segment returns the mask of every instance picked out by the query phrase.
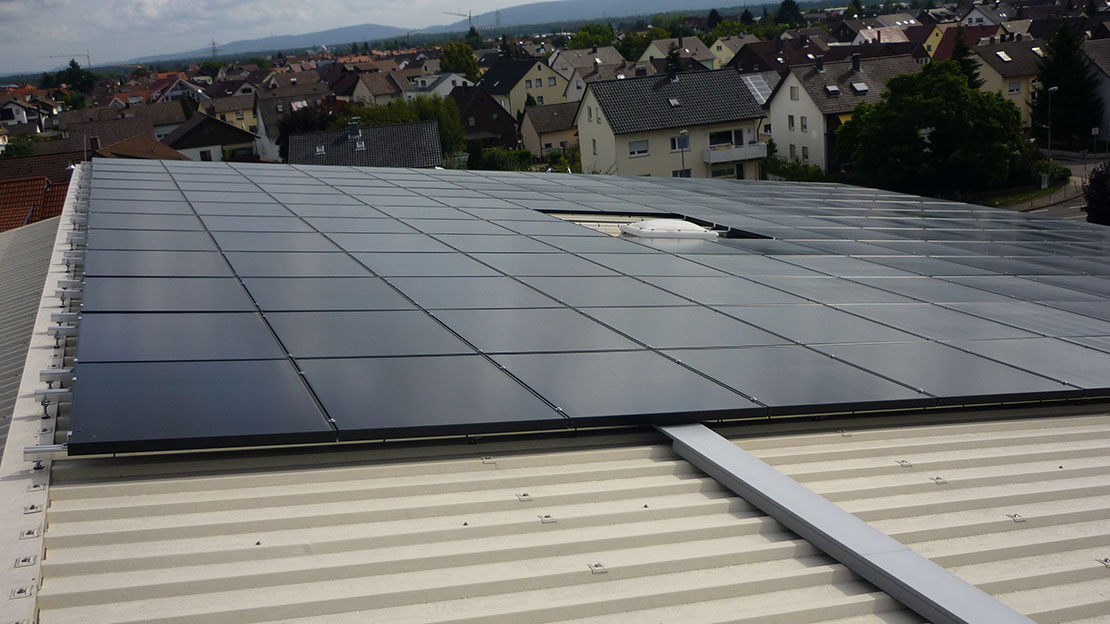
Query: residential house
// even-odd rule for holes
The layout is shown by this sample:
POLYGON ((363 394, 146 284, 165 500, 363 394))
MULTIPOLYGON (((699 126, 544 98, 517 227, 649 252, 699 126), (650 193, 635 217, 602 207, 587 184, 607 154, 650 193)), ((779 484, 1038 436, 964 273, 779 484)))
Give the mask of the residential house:
POLYGON ((961 17, 960 22, 966 26, 996 25, 1000 25, 1006 22, 1017 18, 1017 12, 1007 4, 997 2, 974 5, 961 17))
POLYGON ((103 146, 95 152, 95 157, 108 158, 159 160, 190 160, 187 156, 169 147, 154 137, 147 135, 139 135, 108 145, 103 146))
POLYGON ((521 115, 530 95, 537 105, 565 102, 565 94, 568 81, 552 67, 541 61, 517 60, 519 61, 501 61, 493 65, 482 78, 480 83, 488 93, 495 97, 500 105, 515 116, 521 115))
POLYGON ((709 69, 713 69, 718 59, 701 40, 696 37, 680 37, 656 40, 650 43, 638 60, 643 61, 654 59, 666 59, 672 48, 677 50, 680 59, 693 59, 709 69))
POLYGON ((0 180, 0 233, 60 215, 63 209, 69 182, 53 183, 46 177, 23 178, 0 180))
MULTIPOLYGON (((657 73, 649 62, 637 63, 627 62, 622 64, 598 65, 574 69, 568 79, 564 97, 566 101, 580 101, 585 91, 585 87, 588 83, 602 80, 621 79, 632 76, 647 75, 657 73)), ((698 62, 690 60, 690 62, 704 69, 698 62)))
POLYGON ((209 97, 201 87, 188 81, 183 75, 174 74, 161 79, 153 85, 147 103, 151 104, 174 101, 187 97, 195 102, 205 101, 209 97))
POLYGON ((405 93, 405 99, 413 100, 420 96, 447 97, 457 87, 471 86, 475 83, 468 80, 463 76, 455 73, 445 73, 441 74, 426 75, 418 77, 405 93))
POLYGON ((595 46, 590 48, 567 50, 555 50, 548 59, 548 64, 565 78, 570 79, 575 70, 579 70, 580 75, 587 73, 593 68, 599 66, 605 66, 624 65, 626 60, 614 46, 595 46))
POLYGON ((252 95, 259 91, 259 85, 245 80, 238 79, 230 80, 218 81, 207 87, 203 91, 208 98, 228 97, 246 95, 252 95))
POLYGON ((833 151, 836 130, 851 117, 854 110, 862 102, 877 103, 891 78, 897 75, 919 73, 920 65, 909 55, 865 59, 854 54, 848 61, 828 62, 820 56, 814 64, 792 66, 767 103, 769 132, 776 144, 781 157, 827 170, 833 151))
POLYGON ((8 97, 0 97, 0 125, 8 125, 25 124, 35 117, 36 113, 33 107, 14 96, 8 97))
POLYGON ((334 97, 326 82, 306 83, 271 89, 264 89, 258 93, 256 103, 259 126, 257 151, 260 157, 269 160, 280 160, 280 151, 277 142, 279 135, 278 121, 287 114, 308 107, 319 107, 334 97))
POLYGON ((861 30, 850 44, 855 45, 886 43, 902 43, 910 41, 901 27, 893 26, 882 26, 875 28, 865 28, 861 30))
POLYGON ((102 146, 113 144, 137 136, 155 136, 151 117, 131 117, 69 123, 64 130, 65 138, 58 140, 35 142, 35 154, 51 154, 63 152, 78 152, 93 153, 102 146))
POLYGON ((67 182, 71 178, 72 165, 87 160, 89 154, 79 151, 72 152, 61 152, 54 154, 35 155, 19 157, 0 158, 0 180, 35 177, 45 177, 53 183, 67 182))
POLYGON ((951 59, 955 46, 958 32, 963 32, 964 41, 969 47, 974 47, 983 42, 990 43, 992 39, 999 37, 1004 32, 1001 25, 990 24, 981 26, 964 27, 962 31, 954 24, 937 25, 940 32, 940 36, 931 54, 932 60, 938 62, 951 59))
POLYGON ((998 92, 1006 99, 1014 103, 1021 112, 1022 127, 1031 128, 1031 111, 1030 102, 1038 72, 1038 64, 1044 53, 1045 42, 1027 39, 1020 41, 1016 40, 976 47, 972 49, 980 60, 979 75, 983 82, 982 90, 989 92, 998 92))
POLYGON ((890 14, 880 14, 874 18, 884 27, 896 27, 902 29, 919 25, 919 23, 915 17, 907 13, 894 13, 890 14))
POLYGON ((830 29, 830 40, 844 43, 854 42, 859 36, 862 31, 871 28, 880 28, 885 25, 876 18, 854 18, 841 21, 830 29))
POLYGON ((728 63, 743 46, 749 44, 759 42, 759 38, 750 34, 732 36, 720 37, 709 46, 709 48, 715 59, 712 69, 720 69, 725 67, 728 63))
POLYGON ((191 160, 198 161, 250 160, 256 155, 255 142, 258 136, 229 123, 197 111, 191 118, 162 140, 164 144, 182 153, 191 160))
POLYGON ((576 115, 583 171, 606 174, 687 177, 758 178, 759 163, 766 155, 766 145, 757 141, 757 131, 765 113, 738 72, 728 70, 668 74, 589 83, 576 115))
POLYGON ((250 94, 215 98, 202 103, 201 110, 210 116, 217 118, 254 134, 258 134, 258 125, 255 107, 255 94, 250 94))
POLYGON ((727 67, 746 73, 769 71, 776 71, 785 76, 790 67, 797 65, 810 65, 815 63, 818 56, 822 56, 826 62, 834 62, 846 60, 857 54, 862 58, 875 58, 893 56, 911 55, 916 61, 923 65, 930 59, 921 44, 915 42, 893 43, 876 43, 856 46, 850 45, 826 45, 817 40, 809 39, 779 39, 774 41, 759 42, 744 46, 729 63, 727 67))
POLYGON ((360 72, 349 75, 354 77, 348 80, 349 86, 336 86, 336 96, 342 95, 348 97, 351 102, 366 104, 383 105, 403 97, 408 87, 408 82, 399 72, 392 71, 388 72, 360 72))
POLYGON ((514 149, 518 146, 518 128, 516 118, 499 104, 497 99, 488 93, 480 83, 474 86, 458 86, 448 95, 456 102, 464 130, 464 136, 467 141, 479 141, 485 147, 499 146, 514 149))
POLYGON ((1090 40, 1084 43, 1084 50, 1094 66, 1094 72, 1099 81, 1099 95, 1103 103, 1102 119, 1100 123, 1098 137, 1100 141, 1110 141, 1110 38, 1090 40))
POLYGON ((8 145, 9 141, 9 134, 3 125, 0 125, 0 155, 2 155, 6 149, 8 145))
POLYGON ((569 149, 578 146, 575 119, 579 103, 574 101, 565 103, 528 107, 525 112, 521 127, 521 131, 524 147, 537 157, 541 157, 548 151, 555 149, 569 149))
POLYGON ((419 168, 442 167, 443 157, 437 122, 430 120, 421 122, 374 127, 359 127, 355 121, 345 130, 292 134, 289 138, 288 162, 292 164, 311 165, 339 165, 369 167, 392 167, 419 168))
POLYGON ((107 121, 135 117, 149 117, 153 128, 153 136, 160 140, 185 121, 185 116, 181 101, 170 101, 125 108, 105 107, 64 111, 55 118, 49 128, 66 132, 72 124, 99 121, 107 121))

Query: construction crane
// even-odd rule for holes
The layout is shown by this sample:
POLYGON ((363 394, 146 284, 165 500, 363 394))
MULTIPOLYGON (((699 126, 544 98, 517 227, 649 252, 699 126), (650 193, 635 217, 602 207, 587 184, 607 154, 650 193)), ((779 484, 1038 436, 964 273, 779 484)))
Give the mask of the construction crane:
POLYGON ((84 54, 78 53, 74 54, 58 55, 44 55, 43 58, 66 58, 73 59, 82 56, 86 58, 86 64, 85 69, 91 69, 91 56, 87 50, 84 54))
POLYGON ((473 28, 472 21, 471 11, 468 10, 468 13, 464 14, 457 12, 443 11, 444 14, 453 15, 463 17, 467 17, 468 21, 468 30, 473 28))

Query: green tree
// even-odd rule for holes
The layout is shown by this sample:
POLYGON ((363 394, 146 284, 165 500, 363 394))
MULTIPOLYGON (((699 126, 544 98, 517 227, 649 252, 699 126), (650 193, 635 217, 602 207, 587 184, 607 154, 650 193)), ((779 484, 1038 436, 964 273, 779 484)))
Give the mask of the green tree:
POLYGON ((0 152, 0 158, 15 158, 34 155, 33 141, 29 135, 18 135, 10 138, 6 148, 3 152, 0 152))
POLYGON ((1038 61, 1038 77, 1039 87, 1033 92, 1032 113, 1034 126, 1047 129, 1050 123, 1054 140, 1063 139, 1074 145, 1076 141, 1089 141, 1090 128, 1099 125, 1104 107, 1098 92, 1098 79, 1094 72, 1091 62, 1083 50, 1083 35, 1073 28, 1065 25, 1059 28, 1044 46, 1044 56, 1038 61), (1049 88, 1057 88, 1056 92, 1051 93, 1051 120, 1049 116, 1050 99, 1049 88))
POLYGON ((463 127, 458 108, 454 100, 449 98, 421 96, 413 100, 396 100, 386 105, 373 105, 345 104, 335 119, 330 121, 330 129, 344 129, 354 117, 359 117, 361 127, 371 127, 432 120, 437 122, 443 155, 450 155, 463 151, 465 144, 463 127))
POLYGON ((532 107, 538 105, 536 100, 531 93, 527 93, 525 103, 525 108, 532 107))
POLYGON ((836 134, 836 156, 839 163, 851 163, 859 181, 869 185, 906 192, 944 196, 1000 186, 1010 179, 1022 156, 1024 147, 1020 110, 1000 94, 972 90, 957 63, 945 62, 928 64, 920 74, 901 75, 891 79, 878 104, 859 104, 850 120, 836 134))
POLYGON ((864 10, 860 0, 851 0, 845 12, 846 17, 853 19, 858 19, 864 17, 864 10))
POLYGON ((203 61, 199 67, 199 73, 209 77, 214 80, 215 80, 222 66, 218 63, 213 61, 203 61))
POLYGON ((465 76, 468 80, 476 82, 480 77, 480 72, 476 58, 470 45, 462 42, 452 42, 443 46, 440 61, 440 71, 445 72, 453 72, 465 76))
POLYGON ((616 33, 610 25, 596 23, 592 23, 584 26, 574 35, 568 44, 568 49, 580 49, 591 48, 594 46, 611 46, 616 40, 616 33))
POLYGON ((681 56, 676 43, 672 42, 666 57, 666 68, 668 73, 679 73, 682 69, 682 63, 681 56))
POLYGON ((504 59, 515 60, 522 58, 522 52, 519 46, 510 41, 507 35, 501 35, 499 47, 499 56, 504 59))
POLYGON ((256 65, 260 70, 265 71, 270 70, 270 65, 268 60, 264 58, 255 56, 257 57, 252 57, 247 60, 247 63, 256 65))
POLYGON ((711 9, 707 17, 707 26, 709 30, 713 31, 722 20, 722 17, 716 8, 713 9, 711 9))
POLYGON ((485 45, 485 40, 475 28, 471 26, 465 38, 465 43, 471 47, 471 49, 480 49, 485 45))
POLYGON ((83 93, 91 93, 96 83, 96 76, 86 69, 81 68, 75 59, 71 59, 70 64, 55 77, 57 81, 65 84, 69 87, 83 93))
POLYGON ((1084 14, 1088 17, 1094 17, 1098 12, 1098 6, 1094 0, 1087 0, 1087 2, 1084 10, 1084 14))
POLYGON ((616 48, 624 58, 633 61, 638 60, 653 40, 647 35, 633 32, 626 34, 622 40, 616 44, 616 48))
POLYGON ((279 135, 277 141, 281 160, 286 162, 288 155, 288 135, 299 133, 320 131, 326 128, 330 118, 326 112, 316 107, 306 107, 296 111, 287 113, 279 119, 278 124, 279 135))
POLYGON ((973 89, 980 89, 985 82, 980 78, 978 69, 979 63, 977 56, 972 50, 965 40, 965 29, 962 24, 956 28, 955 40, 951 59, 958 64, 962 72, 966 76, 969 86, 973 89))
POLYGON ((755 23, 754 15, 747 6, 741 14, 740 19, 741 23, 747 25, 751 25, 755 23))
POLYGON ((793 27, 800 27, 805 25, 806 21, 796 1, 794 0, 782 0, 775 15, 775 22, 779 24, 784 24, 793 27))
POLYGON ((1084 210, 1087 214, 1087 222, 1110 225, 1110 162, 1104 162, 1092 170, 1084 187, 1084 195, 1086 202, 1084 210))

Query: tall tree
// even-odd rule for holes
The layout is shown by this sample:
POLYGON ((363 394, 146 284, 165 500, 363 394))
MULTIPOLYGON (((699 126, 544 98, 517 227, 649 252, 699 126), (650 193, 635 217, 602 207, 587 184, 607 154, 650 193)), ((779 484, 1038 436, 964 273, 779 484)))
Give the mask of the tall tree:
POLYGON ((1084 10, 1084 14, 1088 17, 1094 17, 1098 12, 1098 4, 1093 0, 1087 0, 1087 2, 1084 10))
POLYGON ((284 161, 288 159, 288 137, 292 134, 320 131, 326 129, 330 118, 327 113, 317 107, 309 106, 296 111, 287 113, 278 120, 278 129, 279 135, 277 141, 280 157, 284 161))
POLYGON ((672 74, 680 72, 682 69, 682 63, 680 53, 676 43, 672 42, 666 57, 666 66, 667 72, 672 74))
POLYGON ((481 49, 486 41, 484 39, 480 34, 473 26, 471 26, 465 38, 465 43, 469 45, 472 49, 481 49))
POLYGON ((864 17, 864 10, 860 0, 851 0, 845 12, 848 18, 857 19, 864 17))
POLYGON ((775 22, 793 27, 800 27, 805 25, 806 21, 796 1, 797 0, 782 0, 775 15, 775 22))
POLYGON ((1104 105, 1099 95, 1099 82, 1091 63, 1083 49, 1084 36, 1072 27, 1064 25, 1057 30, 1044 47, 1044 56, 1038 61, 1038 77, 1039 87, 1033 92, 1032 113, 1035 127, 1051 128, 1054 140, 1066 140, 1070 143, 1089 140, 1091 127, 1099 126, 1104 105), (1056 88, 1056 92, 1049 93, 1049 88, 1056 88), (1051 120, 1048 116, 1051 107, 1051 120))
POLYGON ((980 77, 978 69, 979 63, 978 58, 966 41, 965 36, 965 29, 962 24, 956 28, 955 36, 956 40, 952 54, 952 60, 956 62, 967 79, 969 86, 973 89, 979 89, 983 86, 984 82, 980 77))
POLYGON ((755 20, 753 14, 747 6, 741 14, 740 19, 741 23, 746 25, 750 25, 754 24, 755 20))
POLYGON ((611 26, 606 24, 590 23, 582 27, 572 38, 568 44, 568 48, 573 49, 580 49, 591 48, 594 46, 608 46, 613 45, 617 38, 615 32, 611 26))
POLYGON ((707 17, 707 24, 708 30, 714 30, 718 24, 722 21, 722 17, 716 8, 711 9, 707 17))
POLYGON ((1020 162, 1024 147, 1020 110, 1000 94, 972 90, 957 63, 947 61, 926 65, 920 74, 904 74, 891 79, 878 104, 859 104, 850 120, 836 134, 837 161, 853 164, 856 177, 865 184, 901 191, 935 195, 950 195, 978 189, 997 187, 1007 182, 1020 162))
POLYGON ((477 61, 471 46, 463 42, 451 42, 443 46, 440 61, 440 71, 445 72, 453 72, 462 75, 471 81, 476 82, 480 76, 480 72, 477 61))
POLYGON ((1110 162, 1104 162, 1092 170, 1084 187, 1084 196, 1086 205, 1083 210, 1087 213, 1087 222, 1110 225, 1110 162))

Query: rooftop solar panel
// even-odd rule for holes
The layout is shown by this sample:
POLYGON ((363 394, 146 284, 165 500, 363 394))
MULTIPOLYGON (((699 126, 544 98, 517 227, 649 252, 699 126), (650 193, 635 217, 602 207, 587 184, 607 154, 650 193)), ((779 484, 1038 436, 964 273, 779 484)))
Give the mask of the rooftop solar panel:
POLYGON ((1110 363, 1110 273, 1100 256, 1110 251, 1105 228, 881 191, 826 184, 359 168, 95 160, 92 170, 77 346, 70 453, 129 452, 536 430, 596 425, 656 423, 1103 396, 1109 388, 1101 373, 1110 363), (639 239, 608 235, 582 224, 661 212, 771 238, 639 239))

